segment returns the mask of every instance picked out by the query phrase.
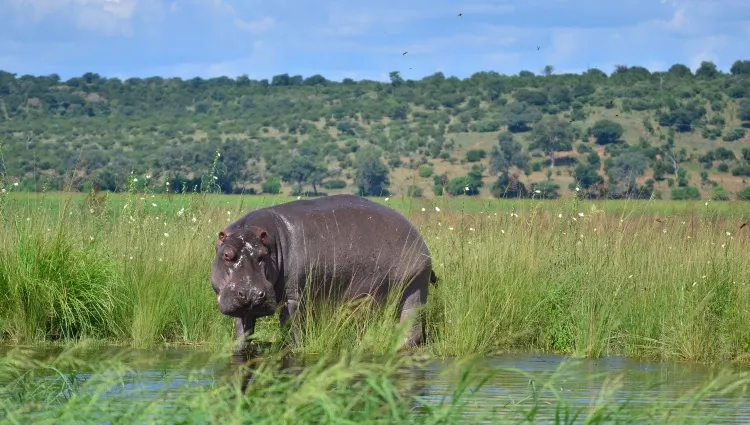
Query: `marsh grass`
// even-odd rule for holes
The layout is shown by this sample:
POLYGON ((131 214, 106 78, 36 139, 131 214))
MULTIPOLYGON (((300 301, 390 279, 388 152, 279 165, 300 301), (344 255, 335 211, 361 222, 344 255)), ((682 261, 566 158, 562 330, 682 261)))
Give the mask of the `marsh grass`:
MULTIPOLYGON (((686 210, 683 203, 670 203, 679 214, 646 214, 647 200, 606 207, 607 202, 562 201, 506 202, 493 209, 451 201, 429 204, 424 201, 402 202, 400 208, 421 230, 433 254, 433 264, 440 281, 433 285, 424 312, 429 343, 421 350, 432 356, 449 357, 522 349, 592 357, 618 354, 662 359, 708 361, 729 360, 744 361, 750 347, 750 256, 750 226, 738 227, 749 218, 740 207, 709 202, 686 210)), ((232 337, 232 321, 218 313, 208 279, 216 232, 262 201, 224 201, 225 197, 201 194, 158 195, 144 191, 110 197, 53 197, 4 194, 0 230, 0 331, 5 342, 16 344, 71 342, 89 338, 143 348, 163 343, 225 345, 232 337)), ((312 354, 359 344, 377 350, 404 334, 391 311, 343 307, 313 311, 302 332, 304 342, 295 352, 312 354)), ((281 337, 276 316, 260 320, 256 339, 277 343, 281 337)), ((280 202, 280 198, 267 198, 266 204, 280 202)))
POLYGON ((199 363, 186 359, 155 376, 143 372, 144 365, 127 359, 126 352, 106 352, 77 347, 68 348, 43 356, 33 350, 16 348, 0 358, 0 423, 81 423, 255 423, 259 424, 334 423, 404 423, 427 424, 478 423, 624 423, 703 424, 731 420, 743 403, 750 375, 724 368, 670 399, 635 400, 621 395, 624 384, 621 374, 605 373, 582 376, 565 361, 549 376, 536 375, 515 368, 487 369, 475 357, 469 356, 445 366, 440 375, 427 379, 424 373, 429 363, 425 358, 392 354, 374 356, 359 348, 325 355, 300 367, 288 367, 279 356, 269 356, 251 369, 244 367, 230 368, 218 366, 227 358, 223 349, 199 363), (486 387, 497 384, 498 380, 528 380, 527 391, 514 393, 519 399, 491 396, 486 387), (582 392, 564 391, 571 373, 576 374, 582 392))

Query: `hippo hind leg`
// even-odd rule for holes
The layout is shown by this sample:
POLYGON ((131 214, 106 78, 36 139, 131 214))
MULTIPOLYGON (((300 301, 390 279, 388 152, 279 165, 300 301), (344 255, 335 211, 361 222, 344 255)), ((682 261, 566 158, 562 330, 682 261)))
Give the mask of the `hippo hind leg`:
POLYGON ((299 326, 293 323, 297 313, 299 302, 290 298, 280 312, 279 319, 280 326, 286 334, 290 329, 292 333, 293 343, 297 348, 300 344, 301 338, 299 326))
POLYGON ((408 347, 414 347, 419 345, 423 342, 424 332, 424 320, 420 309, 426 302, 427 297, 428 285, 431 275, 431 269, 428 268, 416 277, 407 288, 404 294, 405 298, 401 307, 400 318, 401 323, 413 319, 403 342, 403 346, 408 347))

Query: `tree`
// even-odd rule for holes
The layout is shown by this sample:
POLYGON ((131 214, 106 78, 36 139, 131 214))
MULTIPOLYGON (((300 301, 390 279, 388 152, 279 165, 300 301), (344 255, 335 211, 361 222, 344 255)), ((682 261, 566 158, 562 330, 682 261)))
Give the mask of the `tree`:
POLYGON ((472 166, 471 170, 467 175, 454 178, 449 183, 447 189, 450 194, 455 196, 462 195, 468 195, 470 196, 479 194, 479 190, 484 184, 482 177, 482 167, 476 164, 472 166))
POLYGON ((595 122, 591 129, 591 133, 596 139, 596 143, 601 145, 618 142, 624 133, 624 130, 621 124, 607 119, 602 119, 595 122))
POLYGON ((614 158, 608 158, 605 162, 605 171, 609 179, 611 192, 616 195, 628 193, 634 189, 636 185, 636 179, 644 174, 648 165, 647 158, 640 152, 627 152, 614 158))
POLYGON ((314 158, 297 154, 288 156, 277 165, 276 171, 283 181, 291 183, 296 183, 300 192, 305 184, 310 184, 313 188, 313 193, 317 195, 317 186, 325 176, 327 169, 323 164, 314 158))
POLYGON ((354 180, 359 196, 384 196, 388 194, 387 188, 390 184, 388 173, 389 173, 388 167, 381 161, 381 149, 373 145, 367 145, 357 150, 355 157, 354 166, 356 171, 354 180))
POLYGON ((717 68, 716 64, 710 61, 702 61, 699 66, 695 73, 696 77, 703 78, 714 78, 720 74, 717 68))
POLYGON ((498 136, 498 145, 493 147, 490 156, 490 174, 495 175, 499 173, 507 173, 511 167, 516 167, 528 173, 529 169, 529 158, 528 154, 524 152, 521 144, 515 140, 514 136, 511 132, 503 131, 498 136))
POLYGON ((570 124, 566 121, 562 121, 556 116, 552 116, 546 115, 534 127, 530 136, 530 149, 539 149, 549 155, 550 163, 550 170, 555 166, 555 153, 559 152, 572 150, 573 136, 570 124))
POLYGON ((667 73, 673 76, 682 78, 687 77, 692 77, 693 75, 692 71, 686 65, 680 64, 674 64, 668 69, 667 73))
POLYGON ((750 121, 750 100, 741 100, 739 104, 738 110, 737 114, 739 119, 746 122, 750 121))
POLYGON ((537 122, 542 118, 542 113, 537 107, 530 105, 525 102, 516 101, 509 104, 506 108, 503 117, 503 122, 507 125, 510 132, 517 133, 529 131, 529 124, 537 122))
POLYGON ((730 73, 733 75, 750 75, 750 60, 738 60, 733 63, 730 69, 730 73))
POLYGON ((512 175, 507 172, 503 172, 492 186, 490 191, 493 196, 497 198, 523 198, 528 196, 528 191, 525 185, 518 180, 518 176, 512 175))

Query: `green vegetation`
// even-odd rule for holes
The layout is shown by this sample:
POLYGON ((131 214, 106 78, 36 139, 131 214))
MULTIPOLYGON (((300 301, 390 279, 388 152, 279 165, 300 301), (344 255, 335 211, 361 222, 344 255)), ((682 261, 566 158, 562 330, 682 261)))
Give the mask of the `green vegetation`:
POLYGON ((62 82, 58 76, 17 76, 0 70, 0 175, 7 176, 1 184, 17 183, 24 190, 82 190, 97 186, 110 191, 128 191, 130 175, 150 175, 157 190, 180 191, 209 186, 226 193, 311 194, 353 192, 371 196, 403 195, 431 197, 445 193, 464 196, 527 197, 539 192, 547 199, 574 193, 588 198, 747 199, 750 153, 746 128, 750 127, 750 61, 737 60, 728 73, 721 73, 712 62, 703 62, 695 73, 678 63, 665 72, 651 72, 640 66, 619 66, 609 75, 595 68, 580 74, 553 75, 551 66, 542 76, 523 70, 516 77, 481 71, 463 80, 437 73, 417 81, 404 79, 394 70, 388 82, 342 80, 336 83, 316 74, 307 78, 285 74, 257 82, 246 77, 184 80, 166 77, 120 80, 89 73, 62 82), (218 179, 208 182, 199 177, 215 165, 218 179))
POLYGON ((744 390, 750 383, 748 373, 725 368, 667 397, 653 396, 648 400, 634 400, 620 393, 625 387, 622 373, 588 373, 570 380, 575 370, 570 362, 564 362, 551 374, 533 374, 514 368, 485 368, 473 358, 447 365, 437 386, 423 376, 427 361, 410 356, 385 355, 374 358, 359 351, 324 356, 298 371, 286 368, 279 356, 265 358, 252 367, 221 368, 218 364, 226 361, 226 353, 200 362, 185 357, 161 373, 158 387, 144 391, 149 382, 123 352, 90 350, 78 345, 43 357, 30 349, 16 348, 0 357, 0 422, 46 424, 73 423, 289 424, 308 423, 439 424, 496 422, 527 423, 625 423, 704 424, 722 422, 741 411, 744 390), (503 382, 522 380, 529 382, 524 392, 515 391, 511 394, 483 394, 484 389, 501 378, 503 382), (213 376, 206 376, 205 365, 214 368, 213 376), (252 378, 243 389, 243 377, 250 374, 252 378), (589 397, 587 404, 580 397, 589 397))
MULTIPOLYGON (((742 362, 750 349, 750 314, 745 306, 750 302, 748 279, 750 239, 747 213, 741 202, 603 201, 500 200, 487 203, 462 198, 438 202, 393 198, 385 202, 404 212, 422 231, 433 253, 436 272, 442 280, 432 290, 425 311, 429 344, 421 350, 432 356, 482 355, 510 349, 539 350, 593 357, 618 354, 649 358, 713 361, 729 358, 742 362)), ((251 208, 290 199, 196 194, 181 195, 132 192, 116 195, 35 195, 10 193, 0 194, 0 335, 8 343, 72 342, 84 338, 143 347, 166 343, 193 344, 226 344, 232 336, 231 320, 218 313, 208 278, 216 232, 251 208)), ((361 347, 379 355, 402 331, 395 320, 356 314, 344 306, 340 311, 322 315, 303 329, 303 345, 295 350, 301 354, 322 353, 324 347, 361 347)), ((259 321, 258 341, 281 341, 276 317, 259 321)))

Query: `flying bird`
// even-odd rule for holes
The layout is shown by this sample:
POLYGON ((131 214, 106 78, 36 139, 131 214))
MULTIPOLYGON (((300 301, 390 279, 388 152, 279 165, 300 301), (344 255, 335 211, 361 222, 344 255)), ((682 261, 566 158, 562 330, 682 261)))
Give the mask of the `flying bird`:
POLYGON ((537 50, 540 50, 540 46, 537 46, 537 50))
POLYGON ((409 51, 405 51, 402 55, 406 55, 408 52, 409 51))
POLYGON ((462 13, 458 13, 458 16, 461 17, 462 15, 462 13))

